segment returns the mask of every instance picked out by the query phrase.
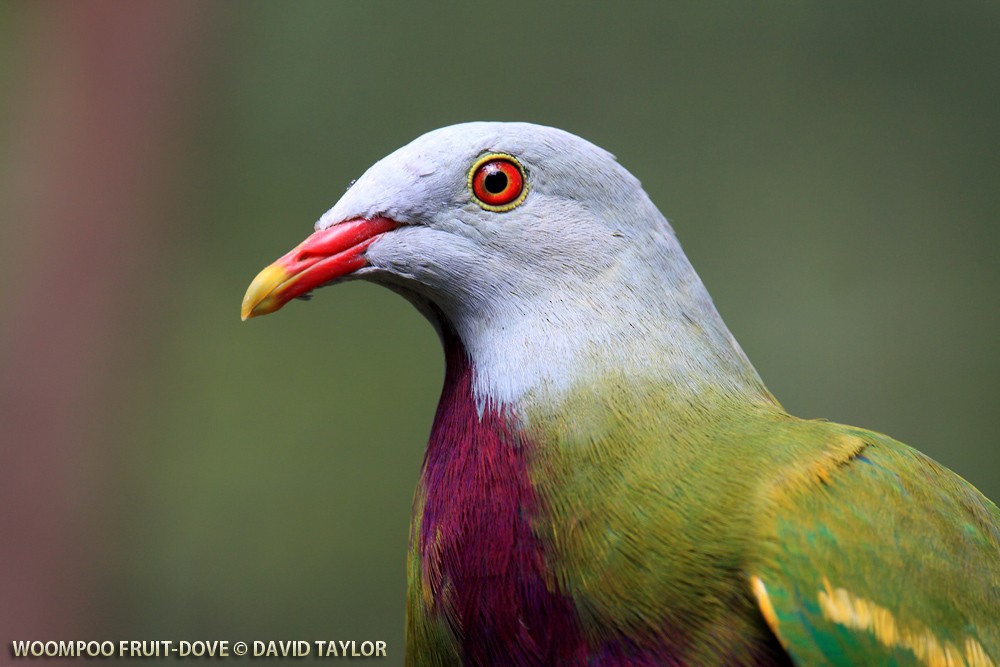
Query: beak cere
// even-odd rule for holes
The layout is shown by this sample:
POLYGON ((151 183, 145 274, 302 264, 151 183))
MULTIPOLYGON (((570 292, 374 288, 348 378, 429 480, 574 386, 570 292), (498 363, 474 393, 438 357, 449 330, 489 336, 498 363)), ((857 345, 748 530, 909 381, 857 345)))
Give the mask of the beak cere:
POLYGON ((371 244, 383 234, 398 227, 399 223, 385 217, 377 217, 370 219, 355 219, 340 223, 312 234, 294 249, 261 271, 250 284, 242 303, 241 314, 242 320, 274 312, 293 298, 299 297, 368 265, 364 253, 371 244))

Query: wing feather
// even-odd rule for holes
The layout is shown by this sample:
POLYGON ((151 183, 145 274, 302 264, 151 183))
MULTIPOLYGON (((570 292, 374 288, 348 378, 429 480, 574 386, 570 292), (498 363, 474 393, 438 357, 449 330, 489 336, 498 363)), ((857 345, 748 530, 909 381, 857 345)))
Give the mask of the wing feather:
POLYGON ((750 573, 749 585, 764 618, 798 665, 919 665, 929 667, 1000 667, 1000 510, 963 479, 910 448, 881 435, 831 424, 835 437, 853 439, 857 446, 835 448, 839 455, 809 469, 790 470, 769 489, 770 510, 762 530, 763 557, 757 570, 750 573))

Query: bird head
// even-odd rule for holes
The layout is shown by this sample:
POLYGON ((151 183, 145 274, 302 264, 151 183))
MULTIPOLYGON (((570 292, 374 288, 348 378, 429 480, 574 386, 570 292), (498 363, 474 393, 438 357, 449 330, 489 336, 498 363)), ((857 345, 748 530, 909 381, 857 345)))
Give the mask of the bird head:
POLYGON ((645 368, 690 365, 691 360, 715 367, 750 366, 719 318, 669 226, 636 179, 606 151, 566 131, 525 123, 475 122, 446 127, 422 136, 371 166, 317 223, 315 233, 255 277, 241 305, 243 320, 275 311, 294 298, 308 296, 314 289, 347 279, 364 279, 383 284, 405 295, 438 326, 454 330, 476 365, 481 392, 504 403, 535 387, 567 387, 583 366, 630 363, 645 368))

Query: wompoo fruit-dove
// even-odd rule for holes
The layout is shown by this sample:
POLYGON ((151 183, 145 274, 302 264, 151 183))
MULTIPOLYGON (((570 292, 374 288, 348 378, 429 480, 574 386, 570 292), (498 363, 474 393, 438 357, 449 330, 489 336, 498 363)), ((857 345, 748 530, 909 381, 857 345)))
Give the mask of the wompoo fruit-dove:
POLYGON ((243 319, 275 311, 289 300, 341 279, 364 279, 387 286, 409 299, 436 326, 445 349, 446 377, 415 494, 408 569, 406 660, 410 665, 849 665, 1000 666, 1000 511, 966 481, 906 445, 862 428, 792 417, 771 395, 718 314, 668 223, 633 176, 607 152, 565 131, 524 123, 476 122, 433 130, 374 164, 320 220, 311 237, 256 276, 243 301, 243 319))

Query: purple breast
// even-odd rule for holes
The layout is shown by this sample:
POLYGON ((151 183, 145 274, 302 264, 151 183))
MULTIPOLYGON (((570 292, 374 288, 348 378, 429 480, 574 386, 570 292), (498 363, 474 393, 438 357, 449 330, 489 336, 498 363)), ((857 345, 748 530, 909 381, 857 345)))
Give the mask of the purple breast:
POLYGON ((487 406, 480 416, 472 392, 473 371, 462 345, 454 338, 446 342, 447 368, 445 384, 427 449, 422 478, 425 499, 419 537, 424 587, 429 587, 435 602, 431 612, 443 616, 461 642, 462 653, 467 663, 523 665, 571 661, 584 655, 585 649, 572 601, 558 592, 546 577, 543 552, 532 530, 532 521, 541 508, 528 478, 527 465, 532 446, 501 407, 487 406))

